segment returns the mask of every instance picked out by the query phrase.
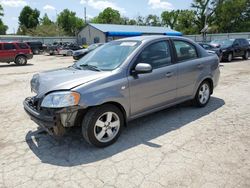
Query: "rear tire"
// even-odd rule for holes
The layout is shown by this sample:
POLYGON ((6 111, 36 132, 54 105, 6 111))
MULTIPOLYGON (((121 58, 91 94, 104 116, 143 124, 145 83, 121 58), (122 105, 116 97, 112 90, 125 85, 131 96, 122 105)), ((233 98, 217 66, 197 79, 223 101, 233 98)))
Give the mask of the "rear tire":
POLYGON ((244 60, 248 60, 249 56, 249 51, 246 51, 243 57, 244 60))
POLYGON ((19 56, 17 56, 15 60, 15 64, 21 66, 28 64, 27 63, 27 58, 25 56, 21 55, 19 56))
POLYGON ((38 49, 34 49, 34 53, 35 55, 39 54, 39 50, 38 49))
POLYGON ((113 105, 109 104, 105 105, 91 108, 85 115, 82 122, 82 133, 84 138, 88 143, 93 145, 97 147, 104 147, 108 146, 112 144, 117 140, 121 133, 122 129, 124 125, 124 117, 120 109, 113 105))
POLYGON ((205 107, 209 101, 210 99, 212 89, 209 82, 207 81, 203 81, 200 85, 196 93, 196 95, 194 99, 194 102, 195 106, 200 107, 205 107))

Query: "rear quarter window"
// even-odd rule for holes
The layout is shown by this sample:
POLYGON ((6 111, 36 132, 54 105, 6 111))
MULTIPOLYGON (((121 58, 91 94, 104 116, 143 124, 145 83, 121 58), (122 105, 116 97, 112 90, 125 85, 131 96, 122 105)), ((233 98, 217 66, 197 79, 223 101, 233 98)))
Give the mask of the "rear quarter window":
POLYGON ((17 46, 21 49, 29 49, 29 46, 27 44, 23 43, 17 43, 17 46))

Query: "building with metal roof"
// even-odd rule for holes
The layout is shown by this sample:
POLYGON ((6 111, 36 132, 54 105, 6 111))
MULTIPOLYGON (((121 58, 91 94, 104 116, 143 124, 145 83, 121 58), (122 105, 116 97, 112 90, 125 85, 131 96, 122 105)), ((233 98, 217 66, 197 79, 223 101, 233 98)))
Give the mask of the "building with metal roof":
POLYGON ((159 35, 178 36, 182 36, 182 33, 171 29, 166 27, 144 26, 130 25, 126 25, 104 24, 96 24, 88 23, 78 34, 78 43, 84 44, 103 43, 114 40, 122 38, 135 36, 150 35, 159 35))

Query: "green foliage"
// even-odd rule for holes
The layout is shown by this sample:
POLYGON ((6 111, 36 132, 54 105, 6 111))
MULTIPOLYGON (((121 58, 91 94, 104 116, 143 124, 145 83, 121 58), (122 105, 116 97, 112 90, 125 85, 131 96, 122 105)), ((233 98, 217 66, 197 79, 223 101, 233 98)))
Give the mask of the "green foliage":
POLYGON ((183 10, 179 11, 178 21, 175 27, 175 30, 180 31, 184 34, 186 35, 191 34, 197 33, 199 32, 199 28, 195 24, 196 18, 195 20, 195 15, 194 11, 186 10, 183 10))
POLYGON ((178 15, 179 17, 180 10, 174 10, 170 12, 168 11, 166 11, 162 12, 161 16, 163 24, 166 25, 172 29, 174 29, 178 20, 178 15))
POLYGON ((161 15, 163 24, 175 30, 180 31, 184 34, 191 34, 198 33, 198 29, 196 25, 195 24, 196 19, 195 16, 195 12, 190 10, 174 10, 170 12, 166 11, 164 11, 161 15))
POLYGON ((57 22, 60 27, 63 28, 67 35, 71 35, 72 36, 76 34, 84 25, 84 21, 80 18, 76 17, 76 13, 71 11, 67 9, 64 9, 59 15, 57 18, 57 22))
POLYGON ((7 30, 8 30, 8 26, 4 25, 3 21, 2 21, 1 17, 4 16, 4 11, 2 6, 0 4, 0 35, 5 35, 7 30))
POLYGON ((65 36, 66 34, 63 29, 57 26, 57 24, 53 23, 52 23, 48 25, 44 24, 46 25, 40 25, 33 29, 27 29, 26 32, 27 35, 36 36, 51 36, 49 37, 56 36, 65 36))
POLYGON ((40 11, 36 9, 32 9, 31 7, 27 6, 25 6, 22 10, 19 17, 19 21, 20 29, 23 30, 21 29, 26 30, 23 28, 32 29, 30 28, 35 28, 39 23, 39 21, 40 11))
POLYGON ((45 14, 41 20, 40 21, 41 25, 50 25, 54 23, 50 20, 50 19, 46 13, 45 14))
POLYGON ((146 21, 146 25, 153 26, 161 26, 161 23, 159 17, 155 15, 150 14, 150 15, 147 16, 145 20, 146 21))
POLYGON ((214 15, 215 19, 214 19, 212 24, 214 28, 214 32, 249 32, 250 30, 250 1, 248 0, 221 0, 217 3, 217 7, 214 15))
POLYGON ((109 7, 105 9, 104 10, 104 11, 100 13, 99 14, 98 16, 91 20, 92 23, 96 23, 111 24, 120 24, 122 22, 121 17, 119 11, 113 9, 109 7))

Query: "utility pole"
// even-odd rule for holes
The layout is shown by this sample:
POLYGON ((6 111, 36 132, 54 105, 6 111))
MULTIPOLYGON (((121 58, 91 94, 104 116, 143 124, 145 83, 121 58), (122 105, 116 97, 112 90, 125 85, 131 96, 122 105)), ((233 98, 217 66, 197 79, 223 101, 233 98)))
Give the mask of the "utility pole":
POLYGON ((87 22, 87 16, 85 15, 87 15, 86 11, 86 7, 84 7, 84 15, 85 25, 87 22))

